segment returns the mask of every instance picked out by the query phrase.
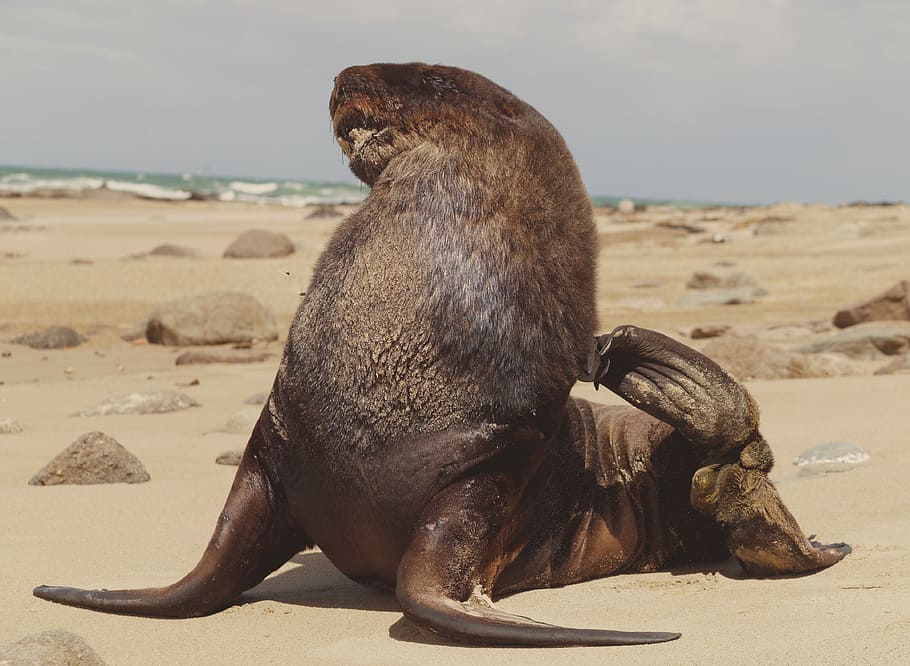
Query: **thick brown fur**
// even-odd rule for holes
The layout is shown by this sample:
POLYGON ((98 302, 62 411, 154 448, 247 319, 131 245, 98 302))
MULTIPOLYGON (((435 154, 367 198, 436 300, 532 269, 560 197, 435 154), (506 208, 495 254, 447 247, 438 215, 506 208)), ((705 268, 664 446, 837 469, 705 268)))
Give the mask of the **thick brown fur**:
MULTIPOLYGON (((625 571, 649 571, 676 561, 701 561, 732 551, 744 562, 763 550, 743 527, 771 514, 760 532, 789 538, 799 526, 775 524, 779 499, 770 484, 758 496, 726 481, 742 450, 756 451, 758 416, 754 403, 741 387, 701 354, 655 333, 632 327, 616 329, 599 348, 613 365, 597 373, 602 383, 642 409, 597 406, 568 398, 593 342, 596 238, 589 199, 563 138, 537 111, 501 87, 464 69, 417 64, 352 67, 338 74, 330 104, 335 134, 355 173, 372 188, 363 205, 338 227, 321 258, 295 318, 272 391, 251 439, 211 543, 194 571, 170 587, 149 590, 101 591, 39 586, 34 594, 54 601, 112 612, 183 617, 222 609, 300 549, 316 544, 349 577, 394 588, 404 613, 420 626, 455 639, 478 643, 537 646, 633 644, 672 640, 678 634, 566 629, 506 614, 492 606, 491 595, 564 584, 625 571)), ((823 565, 811 559, 795 563, 783 550, 772 562, 789 573, 823 565)))

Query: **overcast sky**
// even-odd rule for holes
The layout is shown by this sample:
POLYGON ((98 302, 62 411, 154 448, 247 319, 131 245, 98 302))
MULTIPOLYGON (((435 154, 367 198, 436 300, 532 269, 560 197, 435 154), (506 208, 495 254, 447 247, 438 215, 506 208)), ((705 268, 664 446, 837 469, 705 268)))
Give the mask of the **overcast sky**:
POLYGON ((487 75, 539 109, 565 135, 591 194, 682 198, 733 202, 910 200, 910 0, 561 0, 450 0, 296 1, 260 0, 0 0, 0 164, 77 167, 340 181, 353 180, 331 135, 327 105, 334 75, 346 65, 385 61, 421 61, 461 66, 487 75))

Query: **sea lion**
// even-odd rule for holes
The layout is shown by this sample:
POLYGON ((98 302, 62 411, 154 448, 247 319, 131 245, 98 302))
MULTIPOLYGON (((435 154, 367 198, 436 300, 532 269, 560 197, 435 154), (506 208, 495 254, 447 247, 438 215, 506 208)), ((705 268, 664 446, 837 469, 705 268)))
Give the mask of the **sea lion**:
POLYGON ((706 357, 659 334, 627 325, 595 340, 594 284, 596 239, 590 203, 572 157, 559 133, 533 108, 487 78, 460 69, 420 64, 378 64, 345 69, 337 76, 330 103, 334 131, 354 173, 372 188, 363 205, 339 226, 321 257, 296 315, 269 399, 251 436, 214 534, 198 565, 179 582, 165 588, 113 591, 38 586, 35 595, 52 601, 110 612, 172 617, 200 616, 221 610, 302 549, 318 546, 351 579, 392 587, 405 615, 416 624, 450 638, 480 644, 540 646, 638 644, 673 640, 677 633, 571 629, 544 624, 495 609, 492 596, 733 554, 756 575, 802 572, 829 565, 845 555, 846 546, 809 543, 767 480, 771 454, 757 430, 757 407, 744 389, 706 357), (603 384, 639 407, 607 407, 568 397, 582 369, 585 378, 603 384))

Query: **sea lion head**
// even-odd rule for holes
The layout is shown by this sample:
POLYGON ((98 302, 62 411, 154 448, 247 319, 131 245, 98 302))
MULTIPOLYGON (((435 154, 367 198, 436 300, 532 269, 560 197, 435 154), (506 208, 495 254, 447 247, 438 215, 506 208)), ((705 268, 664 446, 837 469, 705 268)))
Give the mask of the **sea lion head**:
POLYGON ((336 139, 350 161, 350 168, 359 179, 372 186, 389 163, 398 156, 419 147, 459 148, 466 149, 472 144, 500 140, 506 136, 514 140, 523 121, 531 120, 546 123, 540 115, 506 89, 475 73, 457 68, 419 63, 403 64, 376 64, 346 68, 337 75, 330 101, 330 109, 336 139))

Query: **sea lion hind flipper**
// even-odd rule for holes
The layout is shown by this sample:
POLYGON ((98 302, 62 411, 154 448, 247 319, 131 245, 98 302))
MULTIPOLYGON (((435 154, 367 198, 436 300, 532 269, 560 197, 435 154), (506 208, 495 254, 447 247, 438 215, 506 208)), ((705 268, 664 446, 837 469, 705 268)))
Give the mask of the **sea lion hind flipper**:
POLYGON ((596 339, 596 349, 581 379, 602 384, 636 407, 674 427, 689 440, 713 454, 723 454, 739 450, 756 437, 759 419, 757 406, 746 390, 715 362, 699 352, 658 332, 630 325, 623 325, 596 339))
POLYGON ((698 470, 693 477, 691 499, 695 508, 714 517, 724 530, 726 543, 730 553, 737 559, 746 574, 753 577, 783 576, 807 573, 833 565, 853 551, 846 543, 821 544, 806 536, 791 513, 784 504, 777 490, 763 470, 745 468, 739 462, 721 465, 711 465, 698 470))
POLYGON ((398 568, 396 596, 406 617, 417 626, 447 638, 470 644, 529 647, 635 645, 664 642, 679 638, 680 634, 664 632, 631 632, 560 627, 501 611, 494 606, 490 597, 497 571, 497 509, 509 504, 494 479, 469 479, 447 489, 433 500, 423 514, 398 568))
POLYGON ((199 562, 184 578, 167 587, 126 590, 94 590, 41 585, 33 590, 34 596, 61 604, 106 612, 141 616, 182 618, 208 615, 223 609, 235 602, 242 592, 254 586, 298 552, 312 545, 303 533, 288 526, 281 489, 275 488, 262 460, 260 425, 258 424, 245 451, 214 533, 199 562))

